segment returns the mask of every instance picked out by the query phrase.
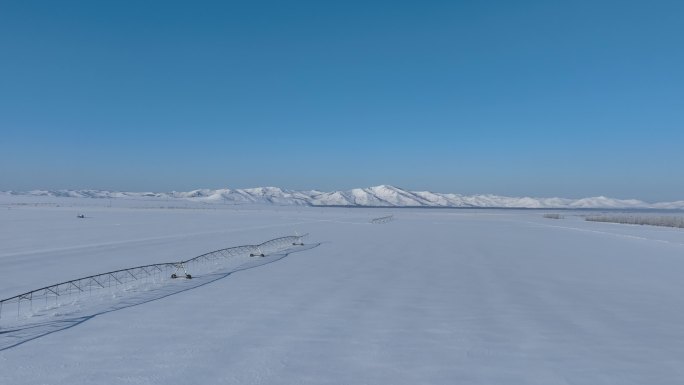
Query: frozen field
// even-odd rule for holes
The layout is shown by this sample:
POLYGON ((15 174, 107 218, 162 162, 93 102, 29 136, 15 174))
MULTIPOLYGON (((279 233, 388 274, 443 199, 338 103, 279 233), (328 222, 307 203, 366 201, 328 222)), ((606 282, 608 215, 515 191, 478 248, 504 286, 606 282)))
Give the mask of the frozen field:
POLYGON ((132 266, 180 260, 225 247, 256 243, 297 232, 311 234, 303 240, 309 245, 260 259, 232 274, 196 275, 193 280, 177 280, 162 288, 167 295, 147 291, 148 301, 129 300, 137 306, 113 306, 105 302, 70 309, 73 318, 84 317, 69 328, 59 328, 59 315, 17 321, 12 309, 3 309, 0 336, 0 384, 622 384, 684 384, 684 230, 588 222, 567 211, 563 220, 544 219, 542 211, 500 210, 299 208, 257 207, 212 208, 199 205, 169 209, 152 208, 139 201, 127 208, 117 201, 112 208, 102 199, 66 199, 39 205, 0 204, 0 299, 61 281, 132 266), (43 335, 20 325, 38 322, 54 332, 43 335), (371 218, 394 214, 394 222, 370 225, 371 218))

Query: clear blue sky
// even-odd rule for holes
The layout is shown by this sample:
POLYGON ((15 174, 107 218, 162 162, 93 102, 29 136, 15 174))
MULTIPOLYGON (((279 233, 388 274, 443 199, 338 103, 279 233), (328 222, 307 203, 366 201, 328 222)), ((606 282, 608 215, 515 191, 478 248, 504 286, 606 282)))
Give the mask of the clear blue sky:
POLYGON ((215 2, 129 1, 0 1, 0 190, 75 188, 158 191, 273 185, 287 188, 332 190, 383 184, 442 192, 575 197, 600 195, 656 201, 684 199, 684 1, 219 1, 215 2))

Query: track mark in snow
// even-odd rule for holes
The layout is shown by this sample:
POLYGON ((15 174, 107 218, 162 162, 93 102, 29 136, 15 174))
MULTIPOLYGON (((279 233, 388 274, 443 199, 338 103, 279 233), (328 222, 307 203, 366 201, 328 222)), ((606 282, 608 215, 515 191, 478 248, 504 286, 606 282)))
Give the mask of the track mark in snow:
POLYGON ((281 227, 285 227, 323 222, 327 220, 311 220, 305 221, 277 224, 237 228, 233 229, 205 231, 206 232, 185 233, 173 235, 169 235, 154 237, 141 238, 129 240, 109 242, 95 243, 68 247, 33 250, 25 252, 0 254, 0 258, 4 258, 24 256, 38 254, 68 251, 85 250, 93 248, 98 248, 115 246, 140 244, 155 241, 189 238, 195 236, 214 234, 221 234, 281 227))
POLYGON ((566 226, 542 224, 536 222, 526 221, 521 221, 521 222, 535 225, 537 227, 546 227, 564 229, 569 230, 573 230, 583 232, 593 233, 603 235, 609 235, 622 238, 626 238, 630 239, 651 241, 660 243, 676 245, 680 246, 684 246, 684 243, 671 241, 660 239, 650 238, 626 234, 615 233, 604 231, 588 229, 566 226))

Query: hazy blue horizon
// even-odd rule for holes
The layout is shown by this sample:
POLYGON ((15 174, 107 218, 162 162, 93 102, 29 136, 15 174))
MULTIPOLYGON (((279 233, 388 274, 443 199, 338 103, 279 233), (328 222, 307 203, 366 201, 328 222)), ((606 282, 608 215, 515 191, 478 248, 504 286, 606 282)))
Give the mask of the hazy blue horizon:
POLYGON ((388 184, 412 190, 426 190, 447 193, 576 198, 598 196, 639 199, 650 202, 683 200, 684 132, 684 3, 675 1, 481 2, 460 1, 324 3, 312 1, 286 2, 148 2, 25 1, 0 3, 0 190, 65 189, 94 189, 128 191, 184 191, 202 188, 241 188, 262 186, 329 191, 388 184))

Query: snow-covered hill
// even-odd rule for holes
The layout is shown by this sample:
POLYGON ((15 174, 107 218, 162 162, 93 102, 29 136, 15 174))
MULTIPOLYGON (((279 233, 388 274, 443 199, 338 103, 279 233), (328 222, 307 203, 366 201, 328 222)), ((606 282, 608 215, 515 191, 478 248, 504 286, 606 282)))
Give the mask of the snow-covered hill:
POLYGON ((411 191, 388 185, 381 185, 367 188, 358 188, 346 191, 323 192, 315 190, 300 191, 283 189, 275 187, 264 187, 244 189, 202 189, 185 192, 155 193, 151 192, 117 192, 97 190, 37 190, 25 192, 8 192, 0 193, 5 195, 115 199, 173 200, 178 199, 205 203, 228 204, 264 204, 314 206, 377 206, 400 207, 474 207, 489 208, 493 207, 506 208, 635 208, 684 209, 684 201, 651 203, 633 199, 624 200, 600 196, 580 199, 517 197, 509 197, 493 195, 464 195, 449 193, 438 193, 426 191, 411 191))

